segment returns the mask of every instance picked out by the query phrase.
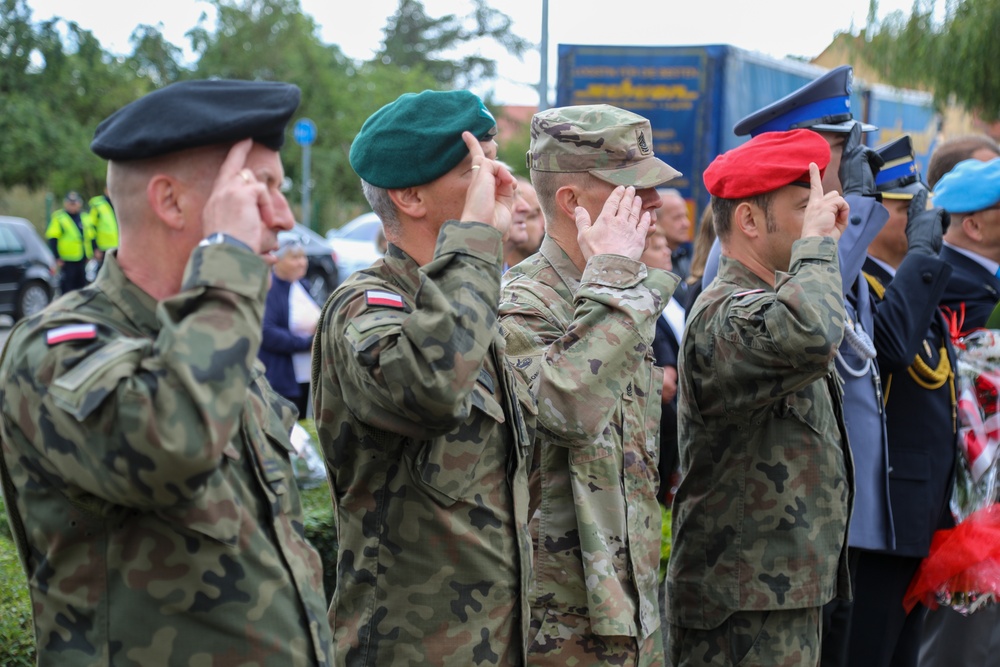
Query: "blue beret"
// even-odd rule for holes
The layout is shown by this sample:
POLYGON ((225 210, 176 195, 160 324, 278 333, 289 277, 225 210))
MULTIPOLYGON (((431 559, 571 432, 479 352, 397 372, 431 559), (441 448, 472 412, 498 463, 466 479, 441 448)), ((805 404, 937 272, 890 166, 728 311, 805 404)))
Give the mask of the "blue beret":
MULTIPOLYGON (((764 132, 781 131, 801 128, 831 132, 849 132, 857 121, 853 120, 850 104, 853 70, 851 66, 843 65, 808 83, 784 97, 738 121, 734 127, 734 133, 738 136, 756 136, 764 132)), ((863 124, 862 131, 867 132, 877 130, 875 126, 863 124)))
POLYGON ((910 135, 905 135, 874 149, 883 158, 884 163, 875 178, 876 189, 886 199, 910 199, 923 187, 920 182, 920 177, 910 135))
POLYGON ((351 146, 349 158, 352 167, 363 180, 375 186, 387 189, 403 188, 430 183, 450 171, 469 154, 461 135, 466 130, 484 142, 496 134, 496 121, 479 97, 468 91, 427 91, 419 93, 407 93, 378 110, 366 120, 351 146))
POLYGON ((151 158, 182 150, 216 144, 234 143, 249 138, 276 151, 283 145, 286 125, 298 106, 301 94, 299 88, 291 84, 276 82, 229 80, 193 80, 175 83, 154 91, 116 111, 97 126, 90 149, 102 158, 119 161, 151 158))
POLYGON ((810 130, 801 129, 784 132, 771 132, 758 135, 745 143, 717 157, 703 173, 703 180, 710 195, 722 199, 743 199, 774 191, 791 184, 810 185, 809 163, 814 163, 819 167, 821 175, 829 163, 831 156, 830 146, 824 138, 810 130))
POLYGON ((987 162, 971 159, 960 162, 937 182, 933 194, 933 203, 951 213, 971 213, 987 209, 1000 202, 1000 158, 995 158, 987 162))

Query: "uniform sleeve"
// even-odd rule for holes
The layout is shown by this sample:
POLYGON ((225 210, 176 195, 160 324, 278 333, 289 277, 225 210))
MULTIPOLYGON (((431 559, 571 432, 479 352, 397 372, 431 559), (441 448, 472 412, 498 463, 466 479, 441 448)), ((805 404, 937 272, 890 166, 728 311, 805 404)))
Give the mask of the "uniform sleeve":
POLYGON ((932 321, 938 311, 938 306, 953 269, 937 257, 908 255, 904 259, 877 306, 874 321, 874 340, 880 368, 883 372, 903 370, 912 363, 932 321))
POLYGON ((840 293, 846 297, 860 273, 867 255, 868 247, 887 222, 889 215, 887 209, 873 198, 856 195, 848 195, 844 197, 850 208, 849 222, 837 244, 842 281, 840 293))
POLYGON ((260 258, 246 250, 223 245, 195 249, 187 267, 180 293, 160 303, 156 313, 162 327, 156 339, 126 337, 105 324, 73 320, 73 313, 64 313, 49 327, 41 326, 20 330, 12 337, 1 379, 5 433, 18 441, 21 452, 33 451, 37 462, 52 479, 72 480, 73 486, 108 502, 149 510, 174 506, 196 497, 222 459, 240 424, 249 389, 251 368, 258 351, 267 267, 260 258), (52 333, 69 332, 68 325, 93 327, 94 337, 58 342, 46 339, 52 333))
POLYGON ((433 437, 450 431, 467 418, 472 406, 470 395, 497 334, 497 308, 500 281, 501 233, 494 228, 480 223, 449 221, 442 227, 433 259, 419 270, 419 286, 412 296, 377 279, 352 281, 337 290, 323 320, 318 354, 323 354, 322 373, 335 376, 350 407, 360 421, 374 427, 415 437, 433 437))
POLYGON ((762 405, 799 390, 829 373, 837 347, 842 339, 845 315, 840 287, 841 279, 836 257, 836 245, 833 238, 814 238, 800 239, 794 243, 789 273, 777 273, 774 291, 760 290, 730 295, 725 318, 717 330, 710 333, 706 342, 708 349, 697 350, 696 354, 715 354, 710 364, 724 381, 726 403, 732 405, 758 402, 762 405))
POLYGON ((644 363, 655 333, 655 322, 680 279, 675 275, 664 271, 649 270, 641 263, 616 255, 600 255, 591 258, 586 267, 575 300, 572 323, 561 323, 548 305, 564 300, 551 288, 525 277, 519 277, 504 286, 501 320, 509 359, 528 384, 537 400, 539 428, 550 434, 555 442, 570 447, 585 447, 593 444, 605 429, 639 365, 644 363))

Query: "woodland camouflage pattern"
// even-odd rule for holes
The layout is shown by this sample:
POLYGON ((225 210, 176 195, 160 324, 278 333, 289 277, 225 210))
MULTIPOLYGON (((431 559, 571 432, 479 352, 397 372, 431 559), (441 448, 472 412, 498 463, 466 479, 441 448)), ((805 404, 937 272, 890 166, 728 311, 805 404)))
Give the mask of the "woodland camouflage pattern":
POLYGON ((12 331, 0 373, 3 454, 16 488, 16 501, 6 505, 25 525, 29 550, 24 554, 33 605, 39 665, 62 667, 180 665, 302 666, 327 665, 330 635, 325 617, 321 561, 304 537, 302 508, 289 461, 289 435, 295 409, 271 390, 257 361, 268 267, 246 249, 220 244, 194 249, 179 294, 158 303, 124 276, 112 251, 95 283, 60 299, 12 331), (46 332, 68 324, 95 324, 96 338, 47 344, 46 332))
POLYGON ((392 244, 382 260, 352 276, 333 293, 325 307, 313 365, 314 404, 317 426, 327 463, 338 527, 337 584, 330 611, 335 664, 356 666, 437 665, 524 665, 528 618, 527 591, 531 574, 527 476, 534 426, 533 403, 504 360, 504 345, 496 319, 500 277, 501 235, 495 228, 480 223, 451 221, 442 226, 433 260, 422 267, 392 244), (390 292, 402 298, 403 307, 369 304, 368 291, 390 292))
MULTIPOLYGON (((546 235, 539 253, 505 273, 500 314, 509 358, 528 383, 538 402, 538 465, 532 472, 532 505, 540 511, 532 523, 537 536, 536 573, 532 595, 533 618, 544 616, 546 611, 581 616, 589 621, 587 634, 645 639, 660 631, 657 591, 661 520, 656 494, 662 370, 653 366, 650 348, 657 320, 678 282, 678 277, 615 254, 591 257, 582 275, 562 249, 546 235)), ((546 623, 530 649, 534 660, 565 664, 560 647, 570 631, 546 623)), ((590 644, 591 660, 601 660, 595 644, 590 644)), ((578 636, 573 640, 583 645, 590 640, 578 636)))
POLYGON ((842 337, 845 318, 835 240, 813 237, 793 243, 789 273, 777 273, 774 289, 737 261, 723 256, 718 277, 699 297, 689 314, 682 343, 678 417, 682 479, 673 505, 673 545, 667 577, 669 623, 701 631, 715 628, 734 612, 819 607, 836 596, 851 597, 845 545, 853 491, 851 461, 843 421, 841 388, 833 367, 834 352, 842 337))

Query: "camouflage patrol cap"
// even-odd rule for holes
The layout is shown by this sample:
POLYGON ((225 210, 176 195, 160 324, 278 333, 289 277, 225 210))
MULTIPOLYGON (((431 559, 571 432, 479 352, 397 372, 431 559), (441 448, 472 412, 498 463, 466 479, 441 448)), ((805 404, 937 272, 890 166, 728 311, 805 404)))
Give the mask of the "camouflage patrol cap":
POLYGON ((586 172, 608 183, 639 188, 657 187, 681 175, 678 171, 654 156, 652 145, 652 130, 649 121, 640 115, 606 104, 553 108, 534 114, 531 124, 531 139, 526 161, 528 168, 535 171, 568 173, 586 172))

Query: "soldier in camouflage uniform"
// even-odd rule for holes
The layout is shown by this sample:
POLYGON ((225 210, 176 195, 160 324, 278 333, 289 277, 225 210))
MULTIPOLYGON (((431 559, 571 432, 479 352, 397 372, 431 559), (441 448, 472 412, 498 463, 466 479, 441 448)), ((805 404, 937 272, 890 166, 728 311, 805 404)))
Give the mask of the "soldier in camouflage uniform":
POLYGON ((830 145, 810 130, 762 134, 716 159, 704 174, 723 253, 718 277, 701 295, 689 313, 681 350, 678 415, 682 479, 673 506, 673 545, 667 578, 670 653, 676 667, 715 665, 805 666, 819 664, 821 607, 835 595, 850 596, 846 542, 852 491, 852 471, 843 420, 841 387, 833 363, 845 320, 836 245, 849 216, 846 202, 835 192, 823 195, 820 172, 830 161, 830 145))
POLYGON ((336 665, 398 665, 524 665, 528 615, 527 590, 531 572, 527 476, 534 423, 531 399, 506 362, 496 315, 499 296, 502 239, 510 223, 514 194, 514 179, 496 160, 495 121, 478 97, 466 91, 407 93, 366 120, 349 153, 372 208, 383 220, 388 249, 384 258, 347 279, 330 297, 322 315, 313 368, 314 405, 319 435, 327 461, 339 537, 337 583, 330 611, 336 665))
POLYGON ((271 250, 277 247, 276 231, 291 228, 294 219, 279 188, 283 174, 278 152, 287 122, 298 105, 300 90, 288 84, 233 81, 189 81, 160 89, 116 112, 98 127, 91 149, 109 161, 108 182, 120 216, 120 248, 109 253, 95 283, 65 296, 12 331, 0 369, 4 493, 32 596, 39 666, 249 665, 278 667, 327 665, 331 634, 325 620, 321 560, 304 537, 302 509, 289 458, 294 409, 272 391, 257 360, 271 250))
POLYGON ((680 174, 652 154, 650 122, 640 116, 605 104, 550 109, 533 116, 528 161, 547 227, 540 252, 506 273, 500 313, 509 357, 537 396, 539 440, 532 480, 533 531, 537 539, 529 658, 532 665, 663 665, 663 655, 657 589, 661 523, 656 493, 662 370, 653 364, 651 347, 656 321, 680 279, 667 271, 648 269, 639 261, 660 199, 655 188, 680 174))

